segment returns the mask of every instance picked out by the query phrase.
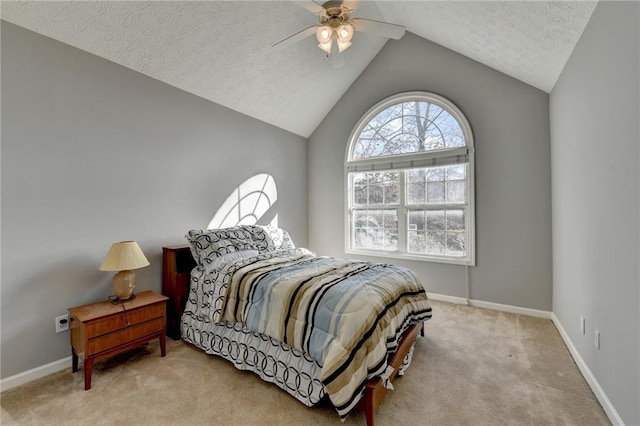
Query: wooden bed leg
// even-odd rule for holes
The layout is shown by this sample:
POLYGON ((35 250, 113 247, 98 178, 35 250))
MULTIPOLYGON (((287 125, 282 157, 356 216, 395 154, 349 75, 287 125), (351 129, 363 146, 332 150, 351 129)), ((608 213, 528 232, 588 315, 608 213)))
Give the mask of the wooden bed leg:
POLYGON ((423 323, 425 322, 421 323, 421 328, 420 333, 421 337, 424 337, 425 335, 424 326, 425 328, 425 323, 423 323))
POLYGON ((365 397, 365 408, 366 422, 367 426, 375 426, 375 399, 373 389, 366 389, 364 399, 365 397))
MULTIPOLYGON (((356 407, 365 413, 367 426, 374 426, 375 422, 375 412, 387 390, 382 379, 378 377, 370 380, 365 384, 365 392, 362 398, 356 407)), ((405 332, 400 340, 396 351, 387 364, 393 368, 393 372, 389 375, 388 380, 391 381, 396 377, 396 373, 400 368, 406 356, 409 352, 415 342, 418 335, 422 329, 420 325, 416 324, 409 327, 405 332)))

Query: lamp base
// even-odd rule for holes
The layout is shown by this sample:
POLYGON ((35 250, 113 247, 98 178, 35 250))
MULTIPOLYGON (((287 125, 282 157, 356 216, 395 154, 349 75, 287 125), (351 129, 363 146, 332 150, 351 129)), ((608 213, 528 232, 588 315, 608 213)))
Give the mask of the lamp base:
POLYGON ((118 299, 122 300, 126 300, 130 299, 133 294, 137 280, 134 272, 130 270, 125 270, 117 273, 113 278, 113 289, 115 294, 118 299))
POLYGON ((108 298, 111 302, 111 303, 115 305, 116 304, 123 303, 132 300, 136 297, 135 293, 132 293, 132 294, 129 298, 125 299, 123 299, 119 297, 116 295, 112 295, 108 296, 108 298))

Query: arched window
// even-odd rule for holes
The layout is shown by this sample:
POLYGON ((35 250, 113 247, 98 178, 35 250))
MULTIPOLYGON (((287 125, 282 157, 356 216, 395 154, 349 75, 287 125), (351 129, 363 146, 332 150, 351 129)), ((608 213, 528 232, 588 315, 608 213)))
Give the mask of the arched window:
POLYGON ((474 153, 472 132, 468 122, 460 110, 448 100, 437 95, 425 92, 407 92, 390 97, 373 106, 358 122, 350 137, 347 154, 346 169, 347 194, 346 247, 347 253, 406 258, 473 265, 475 261, 474 208, 474 153))

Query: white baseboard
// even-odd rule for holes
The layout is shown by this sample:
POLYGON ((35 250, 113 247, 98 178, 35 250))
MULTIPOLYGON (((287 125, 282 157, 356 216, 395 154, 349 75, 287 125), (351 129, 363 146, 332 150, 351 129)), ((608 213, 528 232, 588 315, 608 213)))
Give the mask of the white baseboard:
MULTIPOLYGON (((509 305, 495 303, 478 300, 470 299, 469 303, 471 306, 493 310, 510 313, 530 316, 539 318, 548 319, 552 318, 552 312, 509 305)), ((468 304, 465 298, 432 293, 427 293, 428 297, 434 300, 457 304, 468 304)))
POLYGON ((2 392, 46 376, 65 369, 71 366, 72 356, 67 357, 30 370, 0 380, 0 392, 2 392))
POLYGON ((611 402, 595 377, 585 362, 582 358, 571 340, 557 317, 552 313, 551 319, 558 330, 567 347, 579 369, 596 397, 602 406, 609 419, 613 425, 619 425, 623 426, 624 422, 611 402))

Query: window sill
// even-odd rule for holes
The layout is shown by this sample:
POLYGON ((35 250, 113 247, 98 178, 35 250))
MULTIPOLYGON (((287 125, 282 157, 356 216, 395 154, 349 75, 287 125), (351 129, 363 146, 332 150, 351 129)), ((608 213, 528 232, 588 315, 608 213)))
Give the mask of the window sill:
POLYGON ((391 251, 383 251, 355 249, 346 249, 344 253, 357 255, 384 258, 390 258, 425 262, 451 264, 460 265, 476 266, 474 262, 467 258, 452 258, 432 256, 426 256, 416 255, 391 251))

